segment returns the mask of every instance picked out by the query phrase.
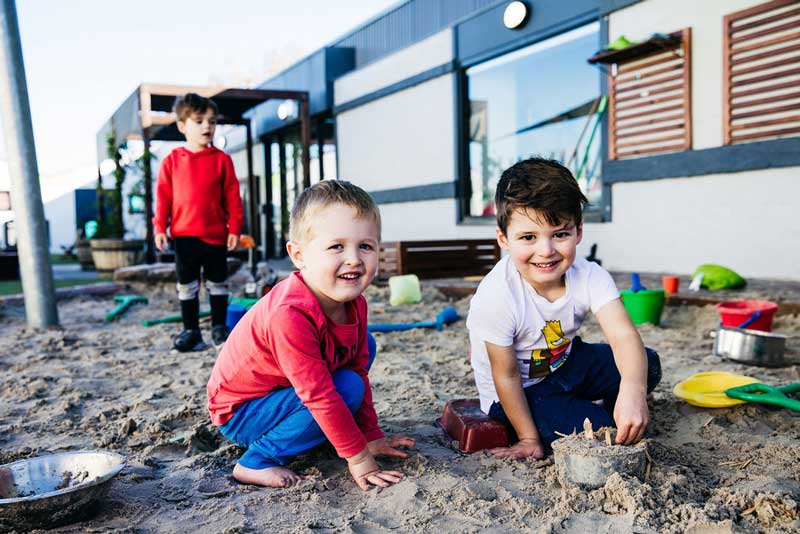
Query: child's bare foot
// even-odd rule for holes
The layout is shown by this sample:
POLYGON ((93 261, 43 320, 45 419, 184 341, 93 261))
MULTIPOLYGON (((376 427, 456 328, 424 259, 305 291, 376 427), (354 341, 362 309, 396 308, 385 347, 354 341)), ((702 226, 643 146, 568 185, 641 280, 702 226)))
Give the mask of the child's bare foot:
POLYGON ((233 476, 237 481, 247 484, 252 484, 269 487, 280 488, 289 487, 299 482, 308 478, 298 475, 289 469, 277 466, 263 469, 253 469, 247 468, 237 463, 233 470, 233 476))

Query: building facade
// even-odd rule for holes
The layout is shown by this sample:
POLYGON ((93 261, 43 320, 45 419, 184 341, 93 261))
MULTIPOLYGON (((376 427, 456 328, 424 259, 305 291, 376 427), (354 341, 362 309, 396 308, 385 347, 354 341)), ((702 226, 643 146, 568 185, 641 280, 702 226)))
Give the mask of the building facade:
MULTIPOLYGON (((384 240, 488 238, 494 236, 492 195, 502 169, 531 154, 556 158, 571 168, 589 199, 581 251, 596 243, 605 267, 617 270, 688 273, 702 263, 721 263, 747 276, 799 279, 800 247, 796 219, 800 158, 800 0, 618 0, 526 1, 517 27, 510 28, 515 2, 410 0, 395 7, 263 83, 262 88, 309 90, 314 120, 311 179, 345 178, 367 189, 381 205, 384 240), (623 35, 631 46, 599 54, 623 35)), ((282 255, 288 224, 288 211, 299 190, 298 133, 290 107, 271 103, 256 110, 252 117, 258 152, 254 167, 261 170, 262 248, 268 256, 282 255)), ((236 168, 245 168, 240 140, 231 140, 236 168)))

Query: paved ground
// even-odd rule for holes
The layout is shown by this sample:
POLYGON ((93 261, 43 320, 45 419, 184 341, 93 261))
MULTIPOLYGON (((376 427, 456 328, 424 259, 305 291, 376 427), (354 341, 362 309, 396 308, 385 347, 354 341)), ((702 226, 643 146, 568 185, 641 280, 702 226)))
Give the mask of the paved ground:
POLYGON ((52 264, 54 280, 91 280, 98 279, 98 274, 94 271, 83 271, 78 263, 70 263, 66 264, 52 264))

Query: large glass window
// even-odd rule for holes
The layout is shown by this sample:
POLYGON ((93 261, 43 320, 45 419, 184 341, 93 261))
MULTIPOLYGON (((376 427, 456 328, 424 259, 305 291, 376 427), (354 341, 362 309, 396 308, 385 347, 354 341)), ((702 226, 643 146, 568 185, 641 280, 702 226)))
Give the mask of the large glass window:
POLYGON ((593 208, 600 208, 602 197, 599 110, 604 108, 600 103, 597 71, 586 62, 597 49, 599 42, 599 25, 594 23, 473 67, 466 71, 470 111, 469 132, 469 175, 467 216, 477 217, 494 215, 493 199, 496 185, 503 170, 518 161, 534 155, 558 160, 567 166, 577 178, 593 208))

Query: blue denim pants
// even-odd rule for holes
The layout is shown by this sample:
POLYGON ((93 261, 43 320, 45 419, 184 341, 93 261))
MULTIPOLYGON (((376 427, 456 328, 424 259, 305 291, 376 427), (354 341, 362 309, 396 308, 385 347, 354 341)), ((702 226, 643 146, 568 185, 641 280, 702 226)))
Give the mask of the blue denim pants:
MULTIPOLYGON (((567 434, 583 429, 583 420, 589 417, 594 428, 605 426, 616 426, 612 415, 619 389, 621 377, 615 363, 609 344, 588 344, 576 336, 573 340, 569 358, 561 367, 541 381, 524 389, 525 395, 542 442, 547 446, 558 437, 555 432, 567 434)), ((646 352, 648 362, 647 381, 647 392, 652 391, 661 380, 661 366, 658 354, 649 348, 646 352)), ((510 423, 500 403, 496 402, 490 407, 489 416, 506 424, 510 423)))
MULTIPOLYGON (((220 428, 221 434, 237 445, 248 448, 239 461, 242 466, 253 469, 261 469, 288 464, 298 455, 322 443, 327 439, 307 408, 302 404, 293 387, 288 387, 273 391, 263 397, 251 400, 240 406, 229 421, 220 428)), ((361 377, 350 369, 339 369, 332 374, 334 385, 353 414, 358 410, 363 400, 365 385, 361 377)), ((376 353, 376 344, 372 335, 368 333, 369 359, 368 370, 372 366, 376 353)))

